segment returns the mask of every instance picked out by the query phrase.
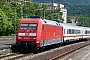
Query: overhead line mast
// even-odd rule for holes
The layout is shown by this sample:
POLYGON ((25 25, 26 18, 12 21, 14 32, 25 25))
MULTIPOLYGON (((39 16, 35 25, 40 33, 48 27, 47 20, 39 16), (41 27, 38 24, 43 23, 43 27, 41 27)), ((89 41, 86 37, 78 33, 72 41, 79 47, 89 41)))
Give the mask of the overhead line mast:
POLYGON ((52 5, 51 16, 51 20, 53 20, 53 16, 54 10, 54 0, 52 0, 52 5))

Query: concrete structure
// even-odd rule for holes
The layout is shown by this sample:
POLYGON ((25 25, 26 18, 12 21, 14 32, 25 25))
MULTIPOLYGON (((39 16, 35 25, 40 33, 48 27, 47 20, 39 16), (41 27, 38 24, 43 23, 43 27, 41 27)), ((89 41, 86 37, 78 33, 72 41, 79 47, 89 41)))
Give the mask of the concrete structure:
POLYGON ((63 8, 61 8, 62 16, 63 20, 64 19, 63 23, 67 23, 67 9, 63 8))

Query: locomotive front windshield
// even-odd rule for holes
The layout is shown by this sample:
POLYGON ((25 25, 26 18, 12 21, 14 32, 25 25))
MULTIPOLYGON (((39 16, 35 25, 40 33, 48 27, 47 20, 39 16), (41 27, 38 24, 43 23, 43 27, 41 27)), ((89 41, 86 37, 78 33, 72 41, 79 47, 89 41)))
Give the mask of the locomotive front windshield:
POLYGON ((20 29, 22 29, 27 30, 25 29, 32 30, 36 30, 37 28, 37 24, 20 24, 20 29))

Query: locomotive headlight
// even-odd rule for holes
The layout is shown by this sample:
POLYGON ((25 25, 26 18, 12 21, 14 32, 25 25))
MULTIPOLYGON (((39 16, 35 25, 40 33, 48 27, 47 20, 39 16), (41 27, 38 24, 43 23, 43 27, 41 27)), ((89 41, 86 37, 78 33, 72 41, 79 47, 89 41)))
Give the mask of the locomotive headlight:
POLYGON ((29 33, 29 36, 36 36, 36 33, 29 33))
POLYGON ((31 38, 35 40, 37 38, 31 38))
POLYGON ((22 39, 22 37, 18 37, 18 39, 22 39))
POLYGON ((18 36, 25 36, 25 33, 18 33, 18 36))

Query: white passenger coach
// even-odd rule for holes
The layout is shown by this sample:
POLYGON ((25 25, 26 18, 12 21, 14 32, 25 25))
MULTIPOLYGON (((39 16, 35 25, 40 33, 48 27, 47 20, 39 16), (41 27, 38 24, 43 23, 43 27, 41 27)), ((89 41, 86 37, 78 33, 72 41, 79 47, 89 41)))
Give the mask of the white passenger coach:
POLYGON ((69 41, 80 40, 85 39, 89 39, 90 37, 90 28, 86 27, 77 26, 65 23, 60 23, 63 27, 63 32, 64 42, 69 41))

